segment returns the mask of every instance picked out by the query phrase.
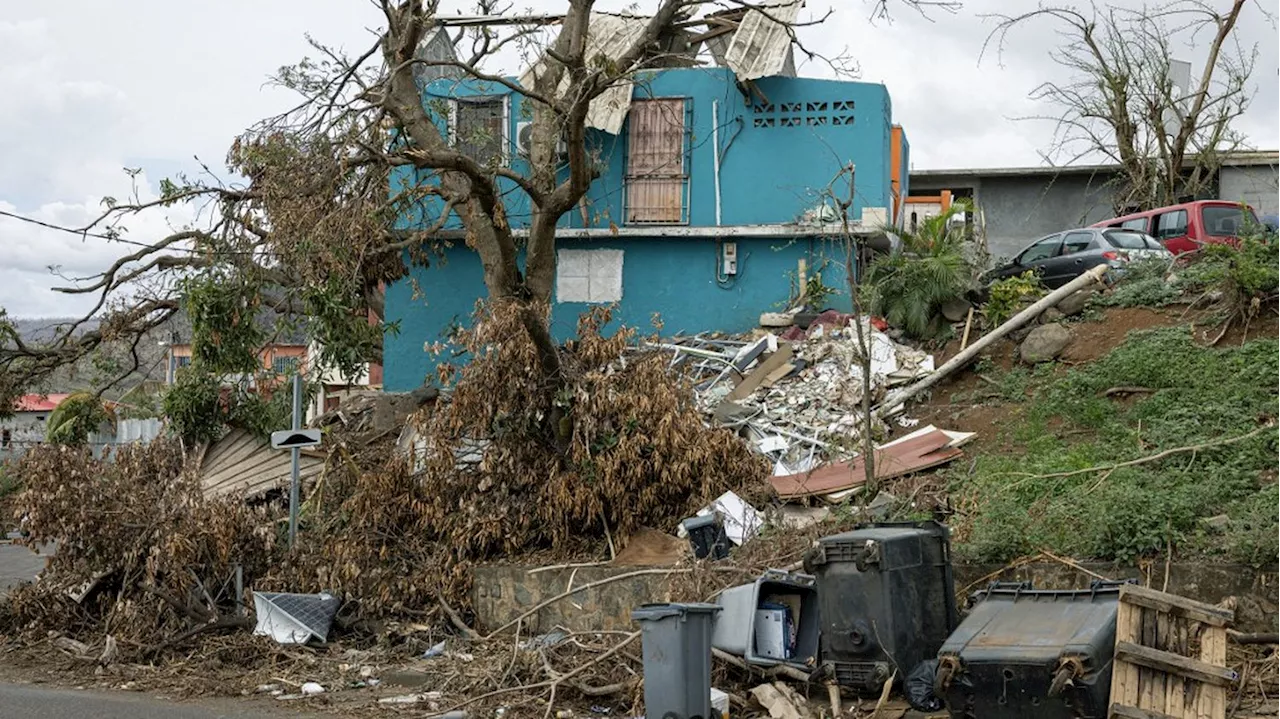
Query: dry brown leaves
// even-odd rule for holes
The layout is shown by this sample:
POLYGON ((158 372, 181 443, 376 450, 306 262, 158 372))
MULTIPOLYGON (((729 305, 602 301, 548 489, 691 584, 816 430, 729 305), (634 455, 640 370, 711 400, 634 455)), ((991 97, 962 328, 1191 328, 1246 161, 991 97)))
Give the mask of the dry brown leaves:
POLYGON ((762 460, 731 432, 705 426, 682 379, 669 373, 662 356, 623 356, 634 335, 628 329, 606 338, 601 330, 610 317, 603 309, 583 317, 577 338, 562 353, 563 377, 548 381, 540 375, 537 354, 513 306, 491 305, 464 339, 471 360, 457 371, 452 397, 422 421, 420 431, 430 439, 431 450, 417 473, 406 460, 390 458, 374 471, 363 471, 353 460, 345 471, 326 474, 325 503, 315 508, 312 555, 297 557, 289 576, 292 582, 339 591, 360 600, 361 616, 384 617, 406 609, 433 610, 437 596, 465 609, 472 562, 537 554, 542 560, 569 559, 605 546, 605 536, 624 537, 643 525, 669 529, 723 491, 756 482, 768 472, 762 460))
POLYGON ((58 631, 90 635, 111 634, 121 643, 123 653, 144 651, 162 639, 229 612, 235 603, 232 579, 237 562, 249 578, 264 573, 274 541, 273 528, 263 515, 237 502, 205 500, 194 477, 184 473, 182 451, 176 442, 160 439, 148 445, 127 445, 108 461, 94 459, 86 450, 45 445, 26 454, 17 470, 25 487, 13 502, 33 545, 56 540, 57 549, 40 581, 14 591, 8 608, 12 628, 26 632, 58 631), (81 602, 73 598, 88 586, 93 588, 81 602))

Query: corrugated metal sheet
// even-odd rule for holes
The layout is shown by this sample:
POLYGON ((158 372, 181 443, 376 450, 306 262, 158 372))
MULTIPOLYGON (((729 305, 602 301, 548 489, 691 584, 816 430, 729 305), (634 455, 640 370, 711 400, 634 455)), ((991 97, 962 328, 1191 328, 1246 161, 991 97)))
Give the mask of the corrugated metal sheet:
MULTIPOLYGON (((209 498, 235 494, 248 498, 279 487, 288 487, 291 471, 290 451, 271 449, 269 442, 238 428, 208 447, 201 464, 201 481, 204 495, 209 498)), ((315 481, 324 470, 324 457, 303 451, 300 460, 300 479, 303 484, 315 481)))
POLYGON ((677 223, 683 220, 683 198, 685 182, 684 163, 684 99, 653 99, 634 102, 628 139, 627 200, 627 223, 677 223))
MULTIPOLYGON (((648 18, 591 13, 589 22, 586 55, 588 68, 593 65, 593 58, 600 56, 615 59, 625 52, 642 34, 648 22, 648 18)), ((590 103, 585 125, 615 135, 619 133, 630 109, 633 83, 629 78, 622 78, 590 103)), ((545 60, 541 59, 522 74, 520 81, 522 86, 531 89, 538 74, 546 67, 545 60)), ((566 75, 562 80, 557 93, 563 96, 571 83, 566 75)))
POLYGON ((149 442, 160 435, 162 428, 162 421, 156 418, 148 419, 126 419, 117 421, 114 439, 115 443, 120 444, 136 442, 149 442))
MULTIPOLYGON (((734 33, 727 49, 724 53, 724 64, 732 70, 738 79, 744 81, 785 74, 792 51, 792 37, 789 25, 795 22, 804 0, 794 0, 790 2, 761 5, 764 12, 752 8, 745 16, 734 33)), ((793 65, 789 74, 794 75, 793 65)))
MULTIPOLYGON (((443 27, 437 27, 427 31, 415 52, 415 59, 436 62, 458 60, 451 36, 443 27)), ((420 87, 441 79, 457 79, 463 77, 466 72, 460 67, 449 65, 427 65, 419 63, 414 66, 413 74, 420 87)))

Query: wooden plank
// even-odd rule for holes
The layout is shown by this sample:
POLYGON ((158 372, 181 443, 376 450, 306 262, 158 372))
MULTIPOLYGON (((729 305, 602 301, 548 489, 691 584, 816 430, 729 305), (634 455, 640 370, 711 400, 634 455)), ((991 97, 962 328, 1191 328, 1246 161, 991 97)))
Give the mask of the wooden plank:
POLYGON ((1164 651, 1127 642, 1117 642, 1116 658, 1152 669, 1192 679, 1214 685, 1225 687, 1235 681, 1236 673, 1228 668, 1181 656, 1164 651))
MULTIPOLYGON (((1225 669, 1226 659, 1226 627, 1206 627, 1201 636, 1200 663, 1218 666, 1231 673, 1233 680, 1235 673, 1225 669)), ((1222 719, 1226 716, 1227 696, 1227 685, 1210 684, 1200 689, 1199 714, 1210 719, 1222 719)))
POLYGON ((1109 716, 1113 719, 1179 719, 1177 717, 1161 712, 1114 703, 1110 705, 1109 716))
MULTIPOLYGON (((1113 678, 1110 698, 1112 703, 1133 707, 1138 705, 1138 667, 1126 662, 1115 662, 1113 666, 1113 678)), ((1140 638, 1140 619, 1141 609, 1121 601, 1117 609, 1117 626, 1116 641, 1136 643, 1140 638)))
MULTIPOLYGON (((1176 676, 1170 676, 1162 672, 1157 672, 1153 677, 1153 703, 1146 707, 1150 710, 1163 712, 1167 709, 1170 687, 1176 680, 1176 676)), ((1155 616, 1156 633, 1154 642, 1144 643, 1144 648, 1166 651, 1168 647, 1168 623, 1171 618, 1169 614, 1147 611, 1155 616)))
POLYGON ((1121 585, 1120 592, 1120 600, 1166 613, 1182 616, 1214 626, 1224 627, 1234 620, 1234 613, 1229 610, 1133 584, 1121 585))
POLYGON ((777 369, 789 363, 793 355, 792 346, 788 343, 779 342, 779 349, 762 362, 734 388, 726 398, 731 401, 742 399, 748 396, 753 392, 777 369))
POLYGON ((767 376, 761 386, 765 388, 771 387, 778 381, 796 369, 794 364, 788 363, 778 368, 767 376))
MULTIPOLYGON (((1156 672, 1152 669, 1144 666, 1140 666, 1139 673, 1139 687, 1140 685, 1138 708, 1155 709, 1156 696, 1154 689, 1156 672)), ((1139 644, 1146 646, 1154 644, 1156 632, 1156 612, 1146 608, 1138 607, 1142 623, 1139 644)), ((1118 642, 1117 647, 1116 660, 1124 661, 1119 654, 1119 647, 1123 644, 1118 642)))

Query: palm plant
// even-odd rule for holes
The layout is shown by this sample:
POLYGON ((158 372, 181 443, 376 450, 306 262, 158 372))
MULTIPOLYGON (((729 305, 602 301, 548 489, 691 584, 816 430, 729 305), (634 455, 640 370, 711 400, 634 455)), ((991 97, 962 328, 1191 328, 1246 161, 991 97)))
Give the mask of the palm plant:
POLYGON ((946 302, 962 297, 973 281, 973 272, 963 254, 966 232, 963 225, 951 222, 967 205, 957 204, 937 216, 926 219, 912 230, 891 229, 902 239, 902 251, 878 257, 870 264, 863 284, 872 312, 884 317, 890 325, 901 328, 909 337, 929 338, 937 336, 941 323, 937 321, 941 308, 946 302))

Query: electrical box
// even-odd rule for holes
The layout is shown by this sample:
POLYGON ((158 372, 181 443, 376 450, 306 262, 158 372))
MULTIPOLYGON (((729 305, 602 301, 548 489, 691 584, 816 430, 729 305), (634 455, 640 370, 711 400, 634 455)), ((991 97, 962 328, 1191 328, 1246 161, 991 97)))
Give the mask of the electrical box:
POLYGON ((736 242, 726 242, 722 244, 722 273, 727 276, 736 275, 738 263, 736 242))

